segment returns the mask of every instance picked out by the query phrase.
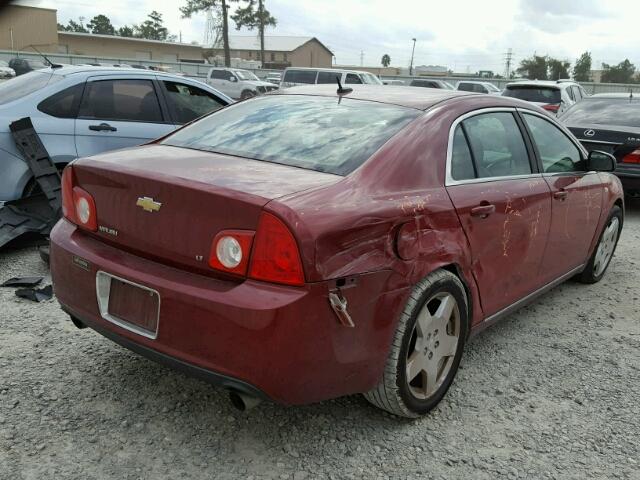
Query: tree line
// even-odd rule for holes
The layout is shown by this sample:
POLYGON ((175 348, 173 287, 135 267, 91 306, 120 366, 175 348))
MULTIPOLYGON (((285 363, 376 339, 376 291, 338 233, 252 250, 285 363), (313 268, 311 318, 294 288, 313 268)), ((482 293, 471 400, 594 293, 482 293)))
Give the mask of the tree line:
MULTIPOLYGON (((574 81, 586 82, 591 81, 592 61, 592 55, 589 51, 585 52, 576 60, 572 70, 570 62, 565 60, 559 60, 549 56, 543 56, 535 55, 521 61, 520 66, 516 69, 516 73, 530 79, 545 80, 556 80, 570 78, 572 72, 574 81)), ((626 59, 616 65, 610 65, 602 62, 602 69, 601 82, 606 83, 640 83, 636 66, 626 59)))
MULTIPOLYGON (((216 35, 215 46, 222 44, 226 66, 230 66, 229 29, 229 19, 233 20, 236 30, 243 28, 257 31, 260 41, 260 59, 264 64, 264 32, 267 27, 276 27, 277 21, 265 7, 265 0, 187 0, 185 5, 179 8, 182 18, 191 18, 192 15, 200 13, 213 13, 212 18, 216 19, 214 27, 216 35), (236 7, 230 15, 229 12, 232 4, 236 7)), ((116 28, 106 15, 100 14, 93 17, 87 24, 84 18, 80 17, 77 22, 72 19, 65 25, 58 23, 57 28, 61 31, 109 35, 164 41, 177 41, 177 36, 170 33, 163 23, 162 15, 156 11, 151 11, 146 20, 139 24, 127 25, 116 28)))

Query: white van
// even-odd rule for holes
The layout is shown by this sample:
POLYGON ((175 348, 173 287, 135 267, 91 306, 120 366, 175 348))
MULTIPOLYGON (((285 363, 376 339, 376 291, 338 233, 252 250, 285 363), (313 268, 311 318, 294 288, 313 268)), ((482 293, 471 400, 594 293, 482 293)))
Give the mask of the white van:
POLYGON ((290 67, 285 70, 280 83, 280 89, 299 85, 320 84, 337 84, 336 77, 340 76, 340 80, 343 85, 356 84, 383 85, 382 81, 374 75, 368 72, 349 70, 322 68, 306 68, 290 67))

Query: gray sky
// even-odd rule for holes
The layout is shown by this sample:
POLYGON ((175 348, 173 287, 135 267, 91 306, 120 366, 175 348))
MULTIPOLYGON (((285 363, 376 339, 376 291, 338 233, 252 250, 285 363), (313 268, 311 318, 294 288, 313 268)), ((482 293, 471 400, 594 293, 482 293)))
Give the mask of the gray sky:
MULTIPOLYGON (((534 53, 550 55, 573 62, 585 50, 593 51, 594 67, 599 67, 600 62, 617 63, 627 57, 640 68, 640 39, 638 23, 640 18, 640 0, 516 0, 512 1, 484 0, 480 1, 456 0, 440 2, 421 0, 277 0, 265 0, 267 7, 278 20, 278 26, 266 34, 315 36, 334 52, 338 64, 360 65, 360 54, 364 51, 364 65, 379 66, 382 55, 388 53, 394 66, 408 66, 411 53, 412 36, 417 38, 414 64, 441 64, 460 72, 488 69, 500 72, 504 70, 504 54, 511 47, 516 63, 534 53)), ((175 34, 182 32, 183 41, 204 41, 205 16, 182 20, 178 9, 183 0, 112 0, 100 3, 88 0, 24 0, 19 3, 56 8, 61 24, 83 15, 88 20, 96 14, 106 14, 116 26, 141 22, 153 8, 162 13, 167 27, 175 34)))

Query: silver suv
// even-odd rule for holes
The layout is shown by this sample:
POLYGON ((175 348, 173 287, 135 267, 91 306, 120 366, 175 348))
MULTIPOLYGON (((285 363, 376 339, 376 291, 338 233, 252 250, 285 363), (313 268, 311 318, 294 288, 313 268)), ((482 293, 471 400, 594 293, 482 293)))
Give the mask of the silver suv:
POLYGON ((547 81, 520 81, 507 84, 505 89, 502 95, 525 100, 540 106, 552 114, 559 115, 567 109, 587 96, 582 86, 576 82, 569 80, 547 81))
POLYGON ((277 89, 278 87, 271 83, 260 80, 256 75, 247 70, 232 68, 211 68, 205 81, 211 86, 228 96, 234 99, 245 99, 277 89))

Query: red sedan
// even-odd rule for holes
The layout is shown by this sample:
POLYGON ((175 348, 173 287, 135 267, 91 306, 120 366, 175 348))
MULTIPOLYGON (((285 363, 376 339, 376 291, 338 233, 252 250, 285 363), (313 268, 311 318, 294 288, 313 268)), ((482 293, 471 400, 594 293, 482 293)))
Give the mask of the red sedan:
POLYGON ((232 105, 203 118, 150 145, 79 159, 63 172, 64 215, 51 234, 51 266, 56 296, 77 327, 88 326, 130 349, 228 388, 236 405, 245 408, 265 397, 292 406, 360 392, 372 403, 395 414, 411 417, 426 413, 440 401, 453 381, 468 337, 570 277, 590 284, 602 278, 614 252, 623 224, 623 194, 619 180, 610 173, 616 160, 604 152, 587 153, 571 134, 539 108, 515 99, 442 90, 364 86, 338 91, 331 85, 295 88, 232 105))

